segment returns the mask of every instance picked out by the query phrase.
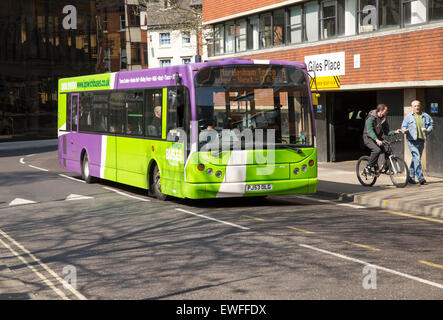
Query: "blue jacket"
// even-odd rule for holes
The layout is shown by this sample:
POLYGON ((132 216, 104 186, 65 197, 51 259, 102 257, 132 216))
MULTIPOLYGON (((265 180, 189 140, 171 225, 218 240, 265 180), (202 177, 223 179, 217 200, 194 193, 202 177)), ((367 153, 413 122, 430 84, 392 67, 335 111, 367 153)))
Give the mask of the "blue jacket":
MULTIPOLYGON (((412 113, 411 111, 404 119, 401 126, 403 133, 405 128, 409 129, 407 135, 406 133, 406 138, 409 140, 417 140, 417 127, 414 115, 413 111, 412 113)), ((433 129, 433 121, 431 117, 427 113, 423 112, 422 113, 422 117, 423 127, 431 132, 433 129)), ((424 132, 424 136, 426 140, 426 135, 424 132)))

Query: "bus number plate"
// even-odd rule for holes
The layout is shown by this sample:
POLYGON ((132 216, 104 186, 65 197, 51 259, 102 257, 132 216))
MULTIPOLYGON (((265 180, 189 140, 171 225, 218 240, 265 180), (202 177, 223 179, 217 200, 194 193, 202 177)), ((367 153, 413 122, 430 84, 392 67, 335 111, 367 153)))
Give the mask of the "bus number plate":
POLYGON ((261 184, 259 185, 246 185, 246 191, 269 191, 273 189, 273 185, 271 184, 261 184))

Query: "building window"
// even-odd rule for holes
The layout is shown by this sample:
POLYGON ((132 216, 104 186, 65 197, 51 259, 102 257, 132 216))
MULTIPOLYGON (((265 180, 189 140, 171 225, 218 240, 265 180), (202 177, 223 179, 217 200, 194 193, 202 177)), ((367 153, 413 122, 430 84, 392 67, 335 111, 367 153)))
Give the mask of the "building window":
POLYGON ((359 0, 358 17, 359 15, 359 33, 371 32, 377 30, 377 0, 359 0))
POLYGON ((246 49, 246 35, 247 37, 246 30, 246 19, 243 19, 236 22, 236 51, 238 52, 245 51, 246 49))
POLYGON ((378 21, 380 29, 387 28, 392 28, 400 26, 400 0, 379 0, 378 7, 379 12, 378 13, 378 21))
POLYGON ((443 20, 443 0, 428 0, 429 12, 429 19, 430 21, 443 20))
POLYGON ((190 45, 191 43, 191 39, 190 32, 183 32, 182 37, 183 41, 183 45, 186 46, 190 45))
POLYGON ((332 1, 326 1, 321 3, 321 20, 320 18, 321 38, 326 39, 340 35, 344 34, 345 24, 344 20, 345 12, 345 7, 344 0, 332 1))
POLYGON ((183 64, 186 64, 191 63, 191 58, 183 58, 182 61, 183 64))
POLYGON ((141 56, 140 43, 133 43, 131 46, 131 64, 138 65, 142 64, 141 63, 141 56))
POLYGON ((266 13, 268 14, 261 15, 260 18, 259 34, 260 44, 260 48, 267 48, 272 46, 272 14, 270 13, 266 13))
POLYGON ((288 33, 288 43, 298 43, 302 42, 302 6, 300 5, 290 8, 288 13, 289 15, 288 22, 289 20, 287 35, 288 33))
POLYGON ((127 9, 129 22, 129 26, 132 27, 139 27, 140 25, 140 13, 139 9, 137 5, 127 5, 127 9))
POLYGON ((426 0, 402 0, 403 20, 403 25, 405 26, 424 23, 426 22, 427 18, 426 16, 427 14, 426 0))
POLYGON ((105 7, 105 12, 104 12, 102 25, 103 29, 103 32, 108 32, 108 17, 107 12, 105 7))
POLYGON ((111 70, 111 49, 109 48, 105 48, 104 53, 104 72, 110 72, 111 70))
POLYGON ((120 69, 127 69, 127 59, 126 48, 121 48, 120 53, 120 69))
POLYGON ((171 59, 161 59, 160 62, 161 67, 164 67, 171 66, 171 59))
POLYGON ((284 9, 280 9, 273 12, 273 44, 274 46, 283 45, 285 42, 285 11, 284 9))
POLYGON ((319 33, 318 14, 318 4, 316 1, 312 1, 305 4, 305 9, 303 13, 304 14, 305 28, 304 40, 307 41, 317 41, 319 37, 318 38, 319 33))
POLYGON ((215 55, 224 54, 224 25, 222 24, 218 24, 220 25, 216 25, 214 29, 214 50, 215 55))
POLYGON ((171 44, 170 33, 160 33, 160 46, 169 46, 171 44))
POLYGON ((125 13, 121 13, 123 14, 120 14, 120 30, 125 30, 126 26, 126 20, 125 13))
POLYGON ((148 48, 147 43, 142 43, 141 46, 142 44, 143 56, 143 63, 141 64, 145 65, 148 65, 148 48))
POLYGON ((336 35, 336 27, 337 23, 336 18, 336 2, 334 1, 327 1, 321 3, 321 19, 320 23, 321 37, 322 39, 326 39, 332 37, 336 35))
POLYGON ((225 24, 225 45, 226 53, 232 53, 234 52, 235 38, 235 24, 232 22, 225 24))
POLYGON ((248 19, 247 26, 247 49, 250 50, 255 50, 259 49, 259 21, 258 16, 253 16, 248 19))

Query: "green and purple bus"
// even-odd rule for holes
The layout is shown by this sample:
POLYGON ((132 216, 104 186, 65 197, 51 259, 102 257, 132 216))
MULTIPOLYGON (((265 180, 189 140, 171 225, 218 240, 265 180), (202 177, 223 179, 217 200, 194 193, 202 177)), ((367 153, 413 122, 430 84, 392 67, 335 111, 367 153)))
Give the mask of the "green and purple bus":
POLYGON ((74 77, 59 80, 58 117, 59 163, 65 169, 81 174, 83 179, 89 183, 99 178, 146 189, 148 194, 163 200, 169 196, 192 199, 315 193, 317 188, 317 159, 313 105, 306 64, 297 62, 265 60, 227 59, 219 61, 198 63, 169 67, 74 77))

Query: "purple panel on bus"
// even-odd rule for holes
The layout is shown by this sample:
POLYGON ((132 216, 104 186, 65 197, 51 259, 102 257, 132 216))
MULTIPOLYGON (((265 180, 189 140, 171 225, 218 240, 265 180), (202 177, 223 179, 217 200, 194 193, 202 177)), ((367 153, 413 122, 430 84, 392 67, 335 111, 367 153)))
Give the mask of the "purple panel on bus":
POLYGON ((148 87, 161 87, 174 86, 177 84, 174 76, 177 72, 182 77, 184 85, 189 86, 189 77, 186 75, 189 73, 188 66, 179 66, 137 70, 135 71, 119 72, 115 80, 115 89, 143 88, 148 87))
POLYGON ((66 154, 62 154, 62 158, 65 160, 66 164, 65 168, 73 172, 81 173, 81 160, 82 152, 86 151, 89 160, 90 174, 95 177, 100 177, 101 150, 102 146, 102 136, 95 134, 89 134, 73 132, 74 133, 67 133, 64 138, 60 135, 59 140, 59 144, 63 144, 63 139, 66 139, 66 154), (82 145, 82 148, 78 147, 82 145))

